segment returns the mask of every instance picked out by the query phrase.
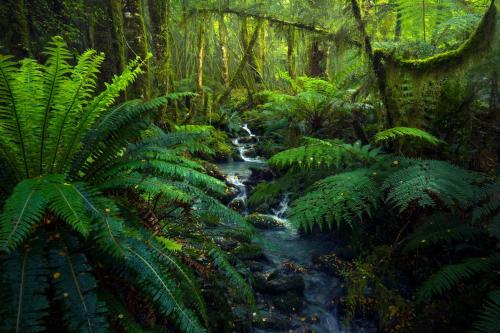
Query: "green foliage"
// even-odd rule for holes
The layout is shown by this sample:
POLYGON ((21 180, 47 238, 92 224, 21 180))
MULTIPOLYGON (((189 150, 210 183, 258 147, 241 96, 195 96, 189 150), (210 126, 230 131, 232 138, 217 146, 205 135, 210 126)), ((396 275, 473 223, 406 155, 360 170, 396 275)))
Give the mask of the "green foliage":
POLYGON ((370 216, 376 207, 380 198, 380 192, 375 181, 372 179, 369 171, 365 169, 358 169, 354 171, 343 173, 328 177, 315 183, 305 195, 292 203, 289 216, 291 221, 298 227, 305 229, 312 229, 315 224, 321 227, 326 226, 331 229, 335 226, 338 228, 342 225, 346 224, 352 227, 355 220, 362 219, 365 214, 370 216))
POLYGON ((500 290, 497 289, 489 293, 483 309, 479 315, 479 319, 473 324, 473 332, 489 333, 493 333, 497 331, 500 326, 500 290))
POLYGON ((349 166, 359 162, 361 163, 375 160, 379 152, 379 149, 373 149, 368 145, 363 146, 358 142, 354 144, 347 144, 337 140, 328 141, 311 138, 306 145, 283 151, 273 156, 268 162, 272 166, 280 169, 291 168, 299 170, 302 169, 314 169, 334 167, 339 168, 347 165, 349 166))
POLYGON ((435 146, 442 142, 440 140, 431 134, 417 128, 401 127, 393 127, 395 128, 388 129, 377 133, 374 138, 375 142, 379 143, 385 141, 390 141, 398 139, 407 137, 417 139, 425 142, 435 146))
POLYGON ((476 189, 473 183, 479 180, 472 172, 465 170, 443 161, 425 160, 413 160, 408 167, 404 167, 396 171, 387 178, 382 187, 388 192, 386 200, 389 204, 403 212, 409 208, 415 206, 424 208, 431 207, 441 204, 450 209, 456 207, 467 208, 473 201, 476 189))
POLYGON ((448 265, 444 267, 430 277, 421 287, 418 293, 418 298, 421 300, 428 298, 434 295, 441 295, 455 287, 461 282, 471 278, 477 274, 492 271, 492 268, 500 264, 500 256, 494 255, 486 258, 483 257, 479 258, 470 258, 461 263, 448 265))
POLYGON ((133 100, 111 108, 113 103, 141 71, 141 59, 135 60, 101 92, 95 95, 99 69, 104 57, 90 50, 79 57, 76 66, 70 66, 69 52, 60 38, 56 37, 47 49, 47 61, 43 65, 27 59, 17 64, 8 57, 0 55, 0 158, 2 169, 0 182, 6 195, 0 197, 3 210, 0 216, 0 246, 2 265, 8 268, 0 273, 2 284, 18 288, 5 291, 6 301, 0 305, 0 312, 9 313, 9 320, 2 323, 7 331, 45 331, 52 326, 44 317, 61 313, 61 322, 67 330, 82 332, 108 332, 107 305, 97 297, 100 286, 94 273, 105 266, 119 271, 127 285, 132 285, 150 300, 159 314, 170 317, 182 332, 205 332, 208 320, 206 307, 195 275, 180 262, 183 251, 168 245, 173 243, 161 232, 155 240, 151 232, 143 229, 134 215, 144 209, 157 213, 155 209, 174 210, 191 219, 208 215, 215 216, 217 222, 247 224, 240 215, 221 204, 213 195, 222 195, 225 189, 224 183, 207 175, 203 166, 188 157, 191 153, 211 153, 211 149, 204 141, 208 134, 200 128, 166 133, 152 124, 151 117, 158 113, 159 107, 174 99, 192 96, 188 93, 174 93, 145 102, 133 100))

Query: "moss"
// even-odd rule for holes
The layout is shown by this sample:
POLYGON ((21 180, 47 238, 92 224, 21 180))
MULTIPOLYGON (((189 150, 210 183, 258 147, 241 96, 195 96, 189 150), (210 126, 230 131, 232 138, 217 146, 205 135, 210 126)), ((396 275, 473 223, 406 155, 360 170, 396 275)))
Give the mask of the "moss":
POLYGON ((263 253, 262 249, 259 245, 255 244, 241 244, 241 245, 237 247, 234 251, 234 253, 238 258, 243 260, 258 259, 262 257, 263 253))
POLYGON ((496 22, 496 10, 495 1, 492 0, 489 8, 486 12, 474 33, 457 49, 444 52, 426 58, 418 59, 402 59, 387 53, 380 49, 374 50, 374 58, 380 58, 384 60, 388 68, 399 68, 419 74, 423 74, 433 72, 442 72, 447 69, 453 69, 461 65, 473 57, 477 58, 479 52, 484 51, 488 49, 493 39, 496 22))

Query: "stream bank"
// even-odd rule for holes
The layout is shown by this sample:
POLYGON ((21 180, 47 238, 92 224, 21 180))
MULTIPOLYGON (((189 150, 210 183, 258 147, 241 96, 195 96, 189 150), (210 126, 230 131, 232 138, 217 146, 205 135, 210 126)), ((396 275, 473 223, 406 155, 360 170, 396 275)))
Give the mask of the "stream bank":
POLYGON ((240 155, 241 161, 224 163, 219 166, 234 194, 229 206, 245 215, 248 221, 254 225, 258 231, 259 245, 249 244, 238 255, 249 267, 253 277, 259 314, 254 313, 253 332, 260 333, 285 332, 305 332, 328 333, 353 332, 378 332, 373 322, 359 321, 355 320, 347 327, 343 322, 340 314, 343 310, 339 307, 340 299, 345 296, 345 290, 340 277, 318 265, 318 257, 337 252, 340 244, 328 234, 319 234, 312 237, 305 237, 290 225, 286 217, 290 195, 284 195, 278 204, 262 214, 255 214, 247 205, 248 194, 262 176, 270 173, 266 161, 254 154, 260 138, 253 134, 246 124, 242 128, 245 135, 237 138, 232 141, 240 155))

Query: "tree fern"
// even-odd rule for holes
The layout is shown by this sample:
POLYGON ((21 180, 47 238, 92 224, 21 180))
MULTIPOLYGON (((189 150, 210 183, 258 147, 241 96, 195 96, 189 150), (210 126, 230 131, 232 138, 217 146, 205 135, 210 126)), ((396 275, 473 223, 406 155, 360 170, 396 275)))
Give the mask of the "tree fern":
POLYGON ((395 140, 395 139, 408 137, 416 139, 423 141, 432 145, 438 145, 442 141, 430 134, 424 131, 417 128, 401 127, 393 127, 395 128, 388 129, 377 133, 374 138, 375 142, 379 143, 379 142, 395 140))
POLYGON ((371 215, 374 210, 377 206, 381 194, 376 183, 371 177, 369 171, 365 169, 357 169, 357 170, 343 173, 328 177, 315 183, 305 195, 292 203, 289 215, 290 220, 298 227, 306 229, 311 229, 315 226, 332 228, 335 226, 348 225, 353 226, 357 219, 362 219, 364 215, 371 215))

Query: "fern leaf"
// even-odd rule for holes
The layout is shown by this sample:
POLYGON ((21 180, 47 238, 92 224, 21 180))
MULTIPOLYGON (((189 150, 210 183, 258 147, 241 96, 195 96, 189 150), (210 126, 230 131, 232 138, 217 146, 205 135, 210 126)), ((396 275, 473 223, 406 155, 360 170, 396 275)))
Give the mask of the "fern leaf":
POLYGON ((400 138, 408 138, 406 137, 417 139, 425 142, 435 146, 442 142, 442 141, 431 134, 417 128, 401 127, 395 127, 377 133, 374 138, 376 143, 379 143, 385 141, 391 141, 400 138))
POLYGON ((0 280, 2 283, 2 288, 7 288, 6 297, 2 299, 2 307, 7 308, 7 312, 0 323, 0 331, 5 332, 44 332, 46 329, 43 319, 48 316, 49 303, 45 292, 48 287, 48 281, 47 277, 49 273, 48 264, 44 254, 45 239, 39 239, 28 243, 30 245, 23 249, 15 252, 7 259, 1 262, 3 268, 0 274, 0 280))
POLYGON ((97 283, 91 272, 91 268, 87 259, 76 246, 77 240, 67 236, 63 236, 58 246, 52 249, 49 254, 49 259, 53 272, 51 276, 55 289, 55 298, 62 303, 64 308, 63 317, 66 324, 71 331, 84 332, 108 332, 107 317, 107 310, 104 303, 100 302, 96 297, 97 283))
POLYGON ((500 290, 496 289, 489 293, 486 301, 482 310, 479 315, 479 319, 473 323, 473 328, 472 332, 483 333, 497 333, 500 326, 500 290))
POLYGON ((289 215, 290 220, 298 227, 306 229, 311 229, 315 225, 322 227, 326 225, 330 229, 336 224, 337 228, 344 224, 352 226, 355 219, 362 219, 363 215, 370 215, 377 206, 380 197, 380 193, 377 185, 369 175, 368 169, 359 169, 351 172, 347 172, 328 177, 315 183, 311 188, 306 195, 296 200, 292 203, 289 215))
POLYGON ((16 186, 13 192, 6 201, 0 219, 0 250, 9 252, 15 249, 28 236, 31 231, 33 226, 39 223, 44 213, 44 209, 46 205, 46 201, 40 188, 40 179, 29 179, 21 182, 16 186))
POLYGON ((417 298, 421 301, 429 298, 434 295, 441 295, 455 287, 456 287, 459 282, 466 280, 478 274, 479 273, 488 271, 500 263, 500 256, 494 255, 487 258, 474 258, 468 259, 461 263, 448 265, 444 267, 434 274, 422 285, 417 294, 417 298))

